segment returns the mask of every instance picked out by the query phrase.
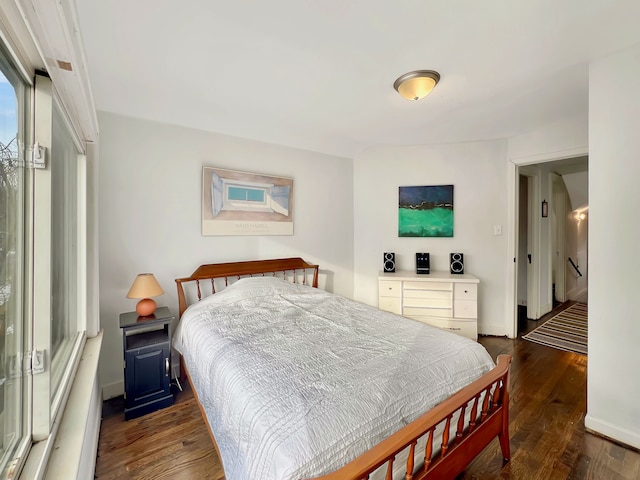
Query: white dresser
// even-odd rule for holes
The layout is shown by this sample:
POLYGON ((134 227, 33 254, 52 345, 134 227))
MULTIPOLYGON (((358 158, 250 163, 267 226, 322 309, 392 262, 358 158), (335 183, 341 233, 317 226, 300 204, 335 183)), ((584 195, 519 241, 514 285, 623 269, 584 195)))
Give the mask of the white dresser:
POLYGON ((447 272, 433 271, 429 274, 418 274, 409 271, 379 272, 379 308, 391 312, 449 330, 477 341, 477 295, 479 279, 469 274, 451 274, 447 272))

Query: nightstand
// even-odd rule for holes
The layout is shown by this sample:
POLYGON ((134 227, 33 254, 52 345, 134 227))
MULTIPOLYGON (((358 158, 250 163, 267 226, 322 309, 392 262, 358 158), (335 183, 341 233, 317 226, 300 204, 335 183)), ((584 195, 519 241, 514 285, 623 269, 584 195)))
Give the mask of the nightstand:
POLYGON ((172 405, 174 400, 171 390, 171 324, 175 318, 167 307, 158 307, 152 316, 144 317, 139 317, 136 311, 120 314, 120 327, 123 333, 124 373, 125 391, 125 421, 151 412, 172 405))

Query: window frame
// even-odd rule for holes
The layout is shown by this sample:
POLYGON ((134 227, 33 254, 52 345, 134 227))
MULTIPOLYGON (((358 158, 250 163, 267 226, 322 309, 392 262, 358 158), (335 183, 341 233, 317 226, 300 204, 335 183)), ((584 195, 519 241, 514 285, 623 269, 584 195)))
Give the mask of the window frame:
POLYGON ((0 27, 0 39, 3 56, 10 71, 9 75, 22 83, 22 87, 17 104, 17 124, 18 129, 16 138, 18 155, 18 168, 22 168, 22 191, 20 197, 21 208, 19 214, 23 217, 23 221, 17 234, 16 245, 20 245, 23 251, 19 259, 22 265, 15 283, 21 286, 20 315, 23 320, 20 334, 22 338, 18 341, 19 345, 15 345, 18 349, 14 354, 15 362, 13 366, 21 374, 20 397, 21 428, 20 435, 11 451, 4 452, 0 461, 0 474, 6 472, 8 476, 13 472, 20 470, 31 445, 31 416, 24 414, 29 411, 31 395, 31 385, 24 369, 24 352, 28 344, 28 328, 24 319, 28 317, 28 300, 29 294, 28 281, 30 256, 27 248, 28 226, 28 206, 27 197, 29 189, 29 174, 25 166, 26 148, 32 133, 32 126, 29 120, 32 103, 32 82, 26 76, 21 64, 16 58, 13 47, 6 39, 0 27))
MULTIPOLYGON (((52 180, 51 167, 48 163, 44 169, 32 169, 33 187, 32 204, 28 208, 32 215, 33 237, 31 245, 33 249, 32 289, 32 343, 30 351, 44 351, 45 372, 31 376, 33 386, 32 411, 32 436, 35 442, 45 440, 51 435, 57 420, 62 413, 86 338, 86 267, 81 272, 81 267, 86 266, 86 249, 78 248, 78 283, 77 306, 78 318, 75 324, 77 332, 65 363, 55 365, 58 370, 62 369, 58 388, 54 389, 52 374, 54 370, 51 340, 52 311, 51 304, 52 291, 51 287, 52 275, 51 249, 52 241, 52 180)), ((56 95, 51 79, 43 75, 36 74, 35 81, 34 137, 39 145, 45 148, 45 162, 51 162, 52 158, 53 131, 52 126, 54 108, 58 108, 65 119, 66 114, 56 95)), ((77 162, 84 167, 78 169, 78 203, 86 201, 86 172, 84 151, 80 151, 77 162)), ((84 206, 76 210, 78 245, 86 245, 86 219, 79 216, 87 211, 84 206)), ((66 128, 71 135, 78 151, 80 144, 67 118, 66 128)))
MULTIPOLYGON (((18 71, 29 84, 27 96, 30 103, 26 111, 24 152, 26 157, 28 146, 35 144, 35 76, 38 71, 48 71, 53 83, 51 90, 53 101, 59 101, 75 142, 81 147, 79 160, 78 211, 80 239, 77 250, 83 253, 76 266, 82 277, 82 293, 78 293, 77 329, 83 333, 76 339, 72 361, 67 364, 60 392, 53 401, 58 407, 49 409, 48 435, 44 415, 39 435, 47 438, 41 441, 35 440, 33 417, 34 381, 39 375, 25 377, 25 386, 28 409, 25 413, 26 433, 21 453, 15 456, 11 466, 14 478, 42 479, 47 471, 50 455, 58 441, 68 443, 69 439, 64 437, 57 438, 57 429, 68 417, 62 418, 73 383, 87 334, 101 340, 99 315, 98 234, 97 227, 98 199, 96 191, 98 183, 98 124, 74 4, 66 0, 55 2, 31 2, 27 0, 10 0, 0 3, 0 41, 6 48, 18 71), (57 61, 61 54, 74 66, 73 71, 60 69, 57 61)), ((35 262, 32 254, 27 256, 25 263, 25 315, 30 315, 26 323, 24 352, 33 351, 32 337, 41 327, 42 319, 34 320, 33 311, 34 296, 33 291, 35 262)), ((37 184, 33 170, 27 170, 25 201, 35 202, 37 184)), ((26 250, 32 251, 34 237, 33 228, 27 228, 24 237, 26 250)), ((91 398, 94 418, 88 418, 89 423, 99 418, 96 396, 91 398)), ((20 355, 22 371, 28 366, 25 353, 20 355)), ((98 379, 94 371, 92 379, 96 392, 98 379)), ((50 375, 50 363, 45 362, 46 373, 41 375, 50 375)), ((91 431, 84 436, 94 434, 94 426, 86 425, 91 431)), ((32 216, 25 220, 29 226, 34 220, 32 216)), ((95 350, 96 341, 89 344, 95 350)), ((29 207, 25 206, 25 214, 29 213, 29 207)))

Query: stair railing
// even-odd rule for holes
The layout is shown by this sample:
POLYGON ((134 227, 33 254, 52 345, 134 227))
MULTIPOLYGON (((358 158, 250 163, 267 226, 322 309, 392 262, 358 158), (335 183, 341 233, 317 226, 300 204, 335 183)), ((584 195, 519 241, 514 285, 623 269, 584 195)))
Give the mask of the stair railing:
POLYGON ((579 269, 579 267, 575 264, 571 258, 572 257, 568 257, 568 261, 580 277, 582 277, 583 276, 579 269))

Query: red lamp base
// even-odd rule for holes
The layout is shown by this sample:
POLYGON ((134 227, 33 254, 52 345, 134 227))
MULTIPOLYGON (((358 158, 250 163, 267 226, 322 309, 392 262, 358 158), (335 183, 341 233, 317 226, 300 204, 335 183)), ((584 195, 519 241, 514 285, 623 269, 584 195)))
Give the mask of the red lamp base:
POLYGON ((136 307, 136 311, 139 316, 146 317, 152 315, 155 311, 157 307, 156 303, 153 299, 149 298, 144 298, 137 303, 136 307))

